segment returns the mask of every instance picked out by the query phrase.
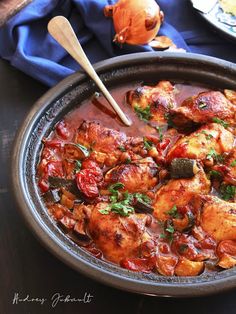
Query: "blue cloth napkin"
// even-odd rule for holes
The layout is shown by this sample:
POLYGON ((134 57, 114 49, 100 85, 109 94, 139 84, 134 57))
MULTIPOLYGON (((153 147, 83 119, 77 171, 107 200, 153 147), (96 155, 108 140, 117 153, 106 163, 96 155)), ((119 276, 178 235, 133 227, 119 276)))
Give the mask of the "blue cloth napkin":
MULTIPOLYGON (((55 85, 56 83, 80 68, 79 66, 55 41, 47 32, 47 24, 52 17, 59 15, 63 15, 69 19, 83 47, 91 62, 94 63, 115 56, 134 52, 153 51, 149 45, 139 46, 123 45, 122 49, 119 45, 112 42, 115 33, 112 19, 105 18, 103 11, 104 6, 108 4, 114 4, 116 0, 35 0, 19 13, 9 20, 0 30, 0 56, 10 61, 12 65, 49 86, 55 85)), ((190 51, 219 57, 231 61, 236 62, 236 44, 231 43, 213 33, 209 26, 202 19, 197 16, 192 7, 189 0, 157 0, 158 3, 165 14, 165 20, 158 35, 165 35, 171 38, 178 47, 190 51)))

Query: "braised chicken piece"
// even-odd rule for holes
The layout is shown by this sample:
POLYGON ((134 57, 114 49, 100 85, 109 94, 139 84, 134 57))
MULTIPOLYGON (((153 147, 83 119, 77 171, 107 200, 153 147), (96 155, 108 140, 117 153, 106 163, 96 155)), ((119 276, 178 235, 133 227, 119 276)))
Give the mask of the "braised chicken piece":
POLYGON ((101 126, 98 122, 90 122, 84 121, 80 126, 77 131, 74 139, 75 143, 80 144, 91 150, 93 155, 94 159, 99 162, 111 165, 116 163, 120 156, 122 152, 119 148, 123 146, 127 139, 126 134, 118 131, 101 126))
POLYGON ((108 207, 108 203, 98 203, 92 212, 90 219, 88 228, 91 235, 96 245, 103 253, 105 258, 112 262, 119 263, 123 258, 130 257, 140 257, 140 252, 139 252, 141 243, 151 237, 145 232, 145 225, 147 222, 147 215, 143 214, 132 214, 128 217, 122 217, 114 213, 110 213, 106 215, 102 214, 100 211, 104 210, 108 207))
POLYGON ((219 241, 231 239, 232 240, 236 240, 236 203, 232 203, 222 200, 217 197, 213 196, 205 196, 203 200, 201 219, 201 227, 211 236, 216 240, 219 241))
POLYGON ((218 160, 223 153, 228 152, 233 148, 234 142, 234 137, 231 132, 227 131, 224 127, 219 124, 215 123, 211 123, 201 127, 196 131, 187 136, 185 136, 178 140, 174 146, 170 149, 167 155, 167 161, 170 162, 174 158, 187 158, 200 160, 206 162, 212 161, 212 166, 214 162, 218 160))
POLYGON ((225 269, 232 268, 230 267, 236 266, 236 241, 234 240, 224 240, 220 242, 217 248, 217 252, 219 257, 218 266, 219 266, 225 269))
POLYGON ((209 123, 213 122, 218 119, 222 120, 230 124, 235 123, 236 108, 221 92, 217 91, 207 91, 199 94, 195 96, 188 98, 184 100, 180 107, 172 109, 172 119, 175 125, 183 127, 183 126, 191 121, 192 122, 203 124, 209 122, 209 123))
POLYGON ((226 90, 225 88, 224 93, 226 97, 232 104, 236 105, 236 91, 231 90, 227 89, 226 90))
POLYGON ((166 115, 171 111, 169 110, 175 108, 176 104, 174 93, 174 86, 168 81, 160 81, 157 85, 153 87, 149 86, 143 86, 131 91, 127 92, 127 98, 128 102, 132 107, 137 114, 140 119, 146 121, 154 121, 160 124, 167 124, 167 119, 166 115))
POLYGON ((111 169, 106 173, 104 181, 108 184, 112 184, 118 182, 122 183, 124 185, 123 189, 131 193, 137 192, 144 193, 148 191, 154 187, 158 182, 157 173, 157 169, 158 169, 156 164, 151 157, 141 159, 131 163, 127 164, 122 164, 115 167, 111 169))
POLYGON ((169 217, 167 212, 171 210, 175 206, 183 206, 187 205, 194 194, 205 194, 209 193, 210 189, 210 182, 207 178, 202 168, 193 178, 185 179, 171 179, 157 191, 155 198, 154 204, 153 205, 154 211, 153 215, 159 220, 164 221, 168 219, 169 217))

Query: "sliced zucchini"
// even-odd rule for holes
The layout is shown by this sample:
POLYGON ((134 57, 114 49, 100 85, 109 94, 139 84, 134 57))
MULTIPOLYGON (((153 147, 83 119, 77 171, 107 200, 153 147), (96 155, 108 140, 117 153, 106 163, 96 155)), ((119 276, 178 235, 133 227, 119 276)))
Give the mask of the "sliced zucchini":
POLYGON ((197 161, 193 159, 183 158, 176 158, 172 160, 170 167, 170 172, 171 178, 175 179, 186 178, 190 178, 192 177, 200 170, 197 164, 197 161))
POLYGON ((153 206, 151 206, 145 202, 141 200, 137 200, 134 205, 135 209, 135 212, 142 213, 147 213, 152 214, 154 210, 152 207, 153 206))

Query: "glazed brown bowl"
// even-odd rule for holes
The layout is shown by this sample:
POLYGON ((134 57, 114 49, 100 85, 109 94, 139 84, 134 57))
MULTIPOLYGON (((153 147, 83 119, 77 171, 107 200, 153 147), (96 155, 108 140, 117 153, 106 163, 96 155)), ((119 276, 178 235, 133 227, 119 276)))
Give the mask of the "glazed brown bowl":
MULTIPOLYGON (((16 139, 12 163, 12 180, 14 192, 19 208, 29 226, 46 248, 67 264, 76 270, 94 279, 115 287, 132 292, 157 296, 177 296, 185 297, 211 294, 236 287, 236 268, 222 271, 218 273, 205 273, 196 277, 166 277, 155 274, 146 274, 129 271, 106 261, 95 258, 73 242, 65 235, 49 215, 37 187, 36 178, 36 169, 42 147, 42 138, 47 137, 57 122, 70 111, 92 95, 97 89, 94 83, 82 72, 78 72, 67 78, 51 89, 35 103, 25 120, 16 139)), ((203 84, 215 88, 221 88, 236 89, 236 65, 222 60, 193 54, 167 53, 139 53, 113 58, 96 64, 95 68, 109 89, 127 83, 141 81, 156 82, 162 79, 180 82, 190 82, 194 84, 203 84)))

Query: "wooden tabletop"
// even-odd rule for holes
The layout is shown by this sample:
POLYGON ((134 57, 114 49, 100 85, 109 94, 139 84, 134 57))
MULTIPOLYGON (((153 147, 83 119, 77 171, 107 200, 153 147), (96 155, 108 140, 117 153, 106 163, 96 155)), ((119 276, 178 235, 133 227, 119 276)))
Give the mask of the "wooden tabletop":
POLYGON ((236 314, 236 290, 218 295, 199 298, 179 299, 161 298, 135 295, 106 286, 92 280, 76 272, 65 265, 45 249, 32 234, 25 224, 14 201, 10 184, 10 170, 11 150, 14 144, 14 137, 24 117, 36 99, 45 92, 47 88, 10 66, 7 62, 0 59, 0 145, 1 149, 0 160, 1 169, 0 182, 0 308, 0 314, 54 313, 77 313, 88 314, 92 313, 113 314, 132 314, 157 313, 172 314, 178 313, 207 314, 211 313, 218 314, 236 314), (55 299, 59 294, 62 301, 53 306, 51 298, 55 299), (73 299, 81 299, 81 302, 77 301, 72 302, 73 299), (67 295, 71 296, 66 299, 67 295))

